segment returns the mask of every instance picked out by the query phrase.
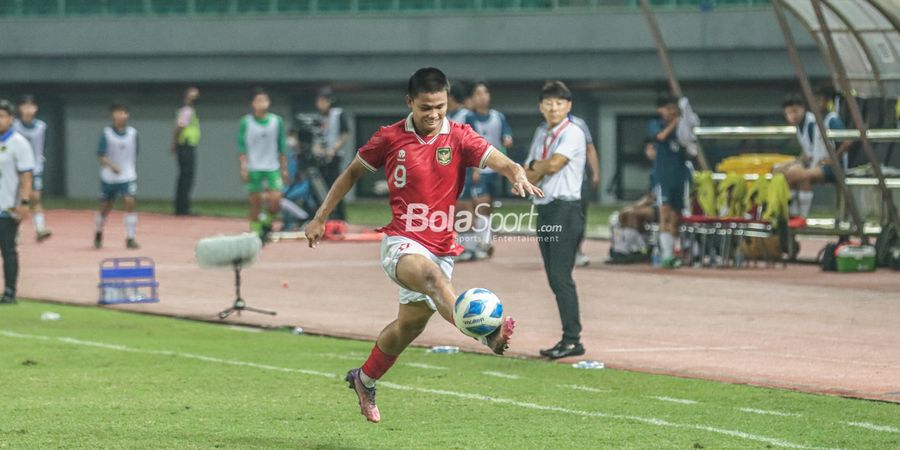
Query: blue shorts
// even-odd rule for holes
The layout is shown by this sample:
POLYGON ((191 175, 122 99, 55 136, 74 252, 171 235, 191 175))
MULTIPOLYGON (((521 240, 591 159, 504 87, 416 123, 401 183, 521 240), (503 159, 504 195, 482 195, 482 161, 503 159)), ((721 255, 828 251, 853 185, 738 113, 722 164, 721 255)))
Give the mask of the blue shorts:
POLYGON ((32 187, 32 191, 37 192, 41 192, 43 189, 43 178, 42 174, 33 174, 32 187))
POLYGON ((137 185, 135 181, 120 183, 107 183, 101 181, 101 195, 100 197, 101 201, 113 201, 120 197, 135 197, 137 190, 137 185))
POLYGON ((685 186, 684 182, 667 182, 657 184, 655 188, 656 192, 655 192, 658 205, 667 205, 671 206, 673 210, 680 213, 684 206, 684 200, 685 186))
POLYGON ((832 183, 836 182, 836 179, 833 168, 828 164, 822 165, 822 170, 824 178, 824 181, 828 183, 832 183))
POLYGON ((468 168, 466 174, 466 178, 464 187, 459 199, 464 200, 473 199, 485 196, 498 197, 501 184, 500 176, 497 172, 486 173, 482 172, 477 183, 472 183, 472 171, 478 169, 468 168))

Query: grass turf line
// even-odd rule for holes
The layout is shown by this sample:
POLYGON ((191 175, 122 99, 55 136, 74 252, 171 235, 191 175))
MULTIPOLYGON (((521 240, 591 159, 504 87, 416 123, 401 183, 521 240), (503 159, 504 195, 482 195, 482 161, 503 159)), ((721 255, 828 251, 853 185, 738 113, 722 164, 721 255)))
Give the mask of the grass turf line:
POLYGON ((331 355, 340 354, 363 359, 372 343, 273 332, 245 333, 222 326, 88 308, 26 302, 0 310, 0 372, 4 379, 4 400, 0 406, 0 447, 19 448, 73 447, 188 448, 240 447, 401 448, 439 447, 538 448, 765 448, 768 443, 709 430, 730 430, 783 443, 822 448, 895 448, 900 446, 900 434, 849 426, 845 423, 865 423, 890 428, 900 427, 900 405, 863 401, 612 370, 577 370, 563 364, 465 354, 451 355, 429 354, 418 348, 408 350, 388 376, 378 396, 385 422, 371 426, 359 414, 354 396, 337 377, 356 364, 331 355), (798 417, 776 417, 740 412, 738 407, 794 413, 798 417), (691 399, 700 403, 689 405, 647 400, 647 395, 691 399), (61 313, 62 321, 46 322, 38 319, 43 310, 61 313), (486 370, 520 376, 515 380, 482 376, 486 370), (14 338, 9 333, 51 337, 46 340, 14 338), (450 370, 426 370, 407 363, 437 365, 450 370), (558 385, 584 386, 597 391, 563 389, 558 385), (84 341, 139 350, 130 351, 88 344, 84 341), (214 359, 241 362, 245 365, 215 363, 214 359), (177 354, 194 354, 202 359, 185 358, 177 354), (277 368, 307 370, 307 374, 277 368))

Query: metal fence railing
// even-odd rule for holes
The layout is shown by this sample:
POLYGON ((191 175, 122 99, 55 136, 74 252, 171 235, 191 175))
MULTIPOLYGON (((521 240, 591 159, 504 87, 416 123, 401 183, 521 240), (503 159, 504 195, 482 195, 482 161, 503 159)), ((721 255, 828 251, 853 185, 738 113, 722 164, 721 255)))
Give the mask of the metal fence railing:
MULTIPOLYGON (((462 12, 528 12, 609 9, 614 8, 639 9, 639 0, 0 0, 0 17, 12 18, 19 17, 145 16, 190 15, 268 15, 296 14, 300 15, 323 14, 410 13, 422 13, 447 11, 462 12)), ((688 9, 711 10, 722 8, 739 8, 769 6, 771 0, 650 0, 652 6, 661 9, 688 9)))

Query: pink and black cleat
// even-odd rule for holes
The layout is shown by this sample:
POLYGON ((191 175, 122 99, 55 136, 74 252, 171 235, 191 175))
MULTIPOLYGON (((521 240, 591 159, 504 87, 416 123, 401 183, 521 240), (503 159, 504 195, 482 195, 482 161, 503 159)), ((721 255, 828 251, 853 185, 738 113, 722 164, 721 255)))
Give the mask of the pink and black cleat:
POLYGON ((482 338, 482 342, 492 350, 495 354, 502 355, 509 346, 509 341, 514 331, 516 321, 510 317, 506 317, 501 325, 493 332, 489 335, 482 338))
POLYGON ((370 422, 377 423, 380 421, 380 413, 375 401, 376 392, 376 388, 367 388, 362 382, 360 378, 361 369, 357 368, 349 371, 345 378, 349 385, 348 387, 356 392, 359 402, 361 414, 370 422))

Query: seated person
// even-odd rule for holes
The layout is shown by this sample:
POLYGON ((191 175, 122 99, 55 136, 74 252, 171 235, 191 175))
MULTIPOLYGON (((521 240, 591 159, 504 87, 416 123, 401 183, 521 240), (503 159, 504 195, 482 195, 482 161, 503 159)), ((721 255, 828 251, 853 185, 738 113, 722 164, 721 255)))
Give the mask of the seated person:
MULTIPOLYGON (((826 146, 816 123, 815 115, 807 109, 802 97, 790 95, 783 104, 785 118, 788 123, 797 127, 797 137, 803 151, 795 161, 777 165, 772 169, 776 173, 783 173, 792 189, 791 215, 809 216, 813 198, 812 185, 820 183, 834 183, 835 177, 826 146)), ((835 112, 828 112, 828 103, 831 96, 828 90, 820 89, 815 94, 816 109, 823 114, 826 129, 845 129, 844 124, 835 112)), ((835 150, 843 168, 847 169, 847 152, 852 145, 853 141, 845 141, 835 150)))
MULTIPOLYGON (((642 234, 646 225, 650 223, 659 222, 659 210, 654 193, 656 183, 654 172, 651 166, 649 187, 647 193, 634 203, 622 209, 617 212, 617 220, 610 219, 610 226, 612 241, 610 251, 610 262, 626 262, 647 260, 649 256, 646 242, 642 234)), ((656 155, 656 148, 652 139, 647 139, 644 143, 644 154, 653 165, 656 155)))
POLYGON ((298 131, 290 130, 287 141, 292 153, 288 161, 288 181, 283 190, 281 205, 283 224, 283 231, 289 231, 293 230, 310 218, 309 211, 314 211, 318 208, 318 204, 313 194, 310 179, 306 173, 306 169, 315 165, 314 156, 306 148, 305 142, 311 142, 311 139, 303 139, 298 131))

